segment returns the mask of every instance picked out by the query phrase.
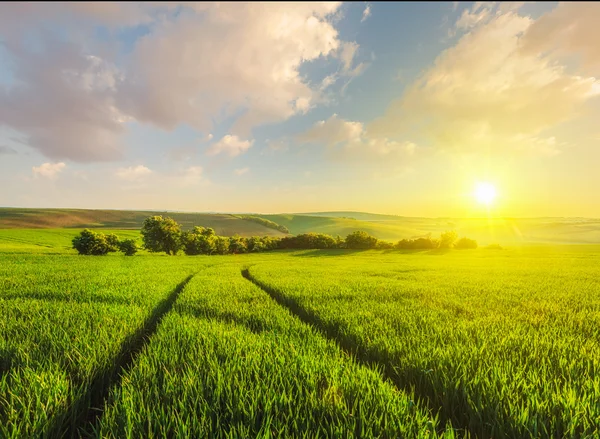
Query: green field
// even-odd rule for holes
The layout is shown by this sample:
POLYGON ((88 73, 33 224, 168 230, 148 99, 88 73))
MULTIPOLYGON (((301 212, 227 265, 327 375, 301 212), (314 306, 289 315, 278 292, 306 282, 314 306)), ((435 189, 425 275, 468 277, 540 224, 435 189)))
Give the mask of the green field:
MULTIPOLYGON (((501 249, 402 251, 305 250, 222 256, 165 256, 142 252, 135 256, 79 256, 69 246, 76 229, 6 230, 0 230, 0 438, 79 437, 140 438, 179 437, 344 437, 597 438, 600 431, 600 245, 508 245, 501 249)), ((138 236, 138 231, 116 231, 121 237, 138 236)))
MULTIPOLYGON (((272 221, 288 228, 293 235, 312 232, 344 236, 358 230, 363 230, 380 239, 396 242, 401 239, 408 239, 429 235, 437 236, 447 230, 456 230, 460 235, 475 239, 482 245, 494 244, 509 245, 538 243, 565 244, 600 244, 600 219, 578 218, 473 218, 469 219, 405 217, 354 212, 325 212, 321 213, 264 215, 252 214, 272 221)), ((139 230, 145 218, 151 215, 164 215, 172 217, 186 229, 196 225, 213 228, 217 235, 230 236, 237 234, 241 236, 270 236, 281 237, 286 235, 271 228, 227 214, 133 211, 68 209, 34 209, 0 208, 0 231, 14 229, 62 229, 62 234, 67 229, 79 229, 86 228, 139 230)))

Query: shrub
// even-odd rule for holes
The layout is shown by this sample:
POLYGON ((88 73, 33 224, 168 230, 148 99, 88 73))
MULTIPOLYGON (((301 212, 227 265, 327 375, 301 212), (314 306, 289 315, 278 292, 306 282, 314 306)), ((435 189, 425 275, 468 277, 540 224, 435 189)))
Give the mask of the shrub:
POLYGON ((455 243, 454 248, 459 249, 475 249, 479 246, 475 240, 464 237, 462 238, 461 238, 455 243))
POLYGON ((442 232, 439 243, 439 248, 452 248, 453 244, 454 244, 458 237, 458 235, 456 231, 447 231, 443 233, 442 232))
POLYGON ((119 242, 118 246, 120 251, 123 252, 125 256, 132 256, 136 254, 138 250, 138 246, 135 239, 124 239, 119 242))
POLYGON ((182 245, 186 255, 194 255, 205 254, 209 255, 215 253, 217 249, 216 246, 217 237, 214 231, 214 229, 195 226, 190 232, 182 232, 182 245))
POLYGON ((229 249, 231 253, 236 254, 241 253, 245 253, 247 252, 247 248, 246 241, 241 237, 237 235, 235 235, 229 238, 229 249))
POLYGON ((376 248, 378 240, 373 236, 364 231, 355 231, 347 236, 345 242, 346 248, 351 249, 371 249, 376 248))
POLYGON ((72 247, 77 250, 80 255, 104 255, 108 253, 117 251, 118 247, 114 244, 116 239, 118 245, 118 238, 114 235, 111 234, 109 239, 104 234, 87 229, 84 229, 80 234, 72 239, 72 247))

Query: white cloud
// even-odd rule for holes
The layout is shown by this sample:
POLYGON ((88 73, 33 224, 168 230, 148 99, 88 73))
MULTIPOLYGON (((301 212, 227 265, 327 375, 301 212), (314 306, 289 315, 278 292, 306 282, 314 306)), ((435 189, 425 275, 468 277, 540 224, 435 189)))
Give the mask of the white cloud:
POLYGON ((234 170, 234 174, 238 176, 240 176, 247 173, 250 169, 249 167, 243 167, 245 168, 236 169, 234 170))
POLYGON ((364 22, 371 14, 371 4, 369 3, 367 3, 362 15, 361 22, 364 22))
POLYGON ((266 142, 269 149, 275 151, 283 151, 288 149, 288 143, 286 140, 282 139, 277 139, 273 140, 267 140, 266 142))
POLYGON ((32 172, 33 170, 34 177, 43 177, 51 179, 55 179, 58 175, 58 174, 62 172, 67 165, 63 162, 57 163, 44 163, 41 165, 36 167, 32 167, 32 172))
POLYGON ((204 181, 203 176, 203 168, 200 166, 191 166, 186 169, 183 174, 183 181, 184 185, 194 185, 204 181))
POLYGON ((183 122, 203 131, 211 128, 213 119, 217 114, 225 118, 241 110, 246 110, 231 130, 241 137, 249 137, 251 128, 261 124, 282 121, 295 114, 305 112, 318 96, 318 92, 310 88, 299 75, 299 68, 302 63, 335 53, 340 45, 338 34, 331 21, 331 16, 339 7, 341 3, 220 3, 201 4, 203 14, 181 13, 176 20, 168 20, 156 26, 151 34, 142 38, 135 48, 130 73, 120 90, 120 104, 138 119, 170 130, 183 122))
POLYGON ((117 169, 115 175, 119 178, 123 180, 132 181, 136 181, 144 178, 153 173, 147 166, 139 165, 134 167, 133 166, 125 168, 121 168, 117 169))
POLYGON ((405 141, 395 141, 382 137, 371 137, 361 122, 344 120, 334 114, 328 119, 317 122, 312 128, 301 134, 296 139, 302 143, 308 143, 321 144, 332 149, 339 147, 344 154, 354 154, 358 157, 364 157, 364 155, 377 156, 387 156, 391 154, 400 154, 404 156, 409 156, 414 154, 416 150, 416 146, 414 143, 405 141))
POLYGON ((296 138, 300 141, 307 143, 321 143, 329 147, 334 147, 342 143, 346 144, 351 143, 360 142, 363 135, 364 127, 362 123, 358 122, 347 121, 338 117, 337 114, 333 114, 329 119, 319 121, 310 129, 296 138))
MULTIPOLYGON (((242 114, 231 129, 231 134, 248 139, 253 128, 262 124, 279 122, 306 112, 323 100, 320 88, 313 88, 300 74, 300 65, 329 56, 339 57, 343 42, 339 38, 334 18, 342 2, 264 3, 182 3, 150 2, 130 4, 109 3, 93 4, 2 4, 0 11, 0 38, 5 45, 15 77, 19 79, 14 86, 0 90, 0 122, 23 134, 28 144, 55 160, 66 158, 82 162, 115 160, 122 157, 121 137, 129 121, 148 123, 167 130, 186 124, 199 131, 208 132, 213 126, 235 115, 242 114), (124 60, 119 60, 120 70, 115 67, 120 43, 116 38, 99 44, 92 30, 99 26, 126 28, 140 24, 150 24, 150 32, 138 38, 124 60), (38 45, 40 50, 26 49, 38 45)), ((361 71, 351 68, 351 56, 356 46, 350 43, 341 62, 351 75, 361 71)))
MULTIPOLYGON (((431 68, 407 88, 402 98, 391 103, 384 116, 370 124, 367 129, 373 136, 407 140, 421 144, 429 144, 441 149, 468 152, 480 152, 486 154, 520 153, 536 155, 555 155, 560 149, 560 140, 552 140, 551 129, 571 119, 581 111, 585 102, 600 92, 597 82, 594 78, 568 74, 564 67, 535 52, 526 53, 520 49, 523 36, 533 24, 532 19, 512 13, 497 13, 486 24, 478 24, 453 47, 440 54, 431 68)), ((479 6, 472 13, 482 12, 486 6, 479 6)))
POLYGON ((600 17, 600 2, 562 2, 555 8, 541 17, 527 29, 522 39, 522 48, 524 53, 530 54, 551 51, 550 57, 559 61, 564 57, 568 57, 576 54, 581 56, 582 63, 581 68, 586 74, 600 76, 600 29, 599 23, 600 17))
POLYGON ((215 143, 207 150, 206 154, 210 156, 217 155, 223 153, 231 157, 237 156, 245 152, 253 145, 254 141, 245 140, 241 140, 238 136, 234 135, 225 135, 222 139, 215 143))

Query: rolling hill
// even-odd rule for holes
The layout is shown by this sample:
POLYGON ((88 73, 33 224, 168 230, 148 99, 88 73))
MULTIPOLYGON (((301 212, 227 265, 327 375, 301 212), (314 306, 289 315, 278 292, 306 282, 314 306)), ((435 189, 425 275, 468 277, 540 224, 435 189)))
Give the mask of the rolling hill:
POLYGON ((240 219, 228 214, 183 213, 178 212, 142 211, 108 210, 67 209, 36 209, 14 208, 0 208, 0 229, 23 228, 75 228, 130 229, 140 229, 145 218, 154 215, 160 215, 172 217, 186 229, 198 226, 212 227, 218 235, 231 236, 237 233, 242 236, 285 236, 285 234, 257 223, 240 219))
MULTIPOLYGON (((437 236, 447 230, 456 230, 460 235, 476 239, 480 245, 495 243, 506 245, 525 243, 566 243, 577 244, 600 243, 600 219, 574 218, 465 218, 461 219, 406 217, 355 212, 316 212, 318 213, 252 215, 267 219, 287 228, 291 234, 314 232, 344 237, 355 230, 363 230, 379 238, 393 242, 406 238, 414 238, 429 235, 437 236)), ((89 228, 138 230, 147 216, 160 214, 172 217, 187 229, 196 225, 214 228, 217 234, 227 236, 238 234, 242 236, 286 236, 282 232, 255 222, 241 219, 231 214, 142 211, 66 209, 44 209, 0 208, 0 229, 20 228, 73 229, 89 228)))

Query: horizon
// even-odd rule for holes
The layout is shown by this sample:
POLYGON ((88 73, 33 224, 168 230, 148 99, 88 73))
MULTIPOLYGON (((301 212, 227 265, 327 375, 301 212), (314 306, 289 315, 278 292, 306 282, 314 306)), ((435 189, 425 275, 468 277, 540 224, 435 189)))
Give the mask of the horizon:
POLYGON ((234 215, 238 214, 261 215, 265 216, 272 215, 293 215, 304 216, 334 214, 356 214, 380 216, 391 216, 400 218, 415 219, 453 219, 476 220, 501 220, 554 219, 573 219, 600 220, 600 217, 568 216, 533 216, 529 217, 501 216, 464 217, 452 216, 427 216, 405 215, 375 212, 342 210, 326 211, 286 212, 270 212, 248 211, 197 211, 165 209, 144 209, 108 208, 51 207, 0 206, 0 209, 19 209, 42 210, 77 210, 138 212, 175 213, 203 214, 214 215, 234 215))
POLYGON ((0 194, 0 204, 28 208, 165 211, 195 213, 303 213, 354 212, 417 218, 600 218, 600 173, 595 169, 600 161, 600 53, 596 42, 600 37, 600 3, 510 2, 376 3, 372 2, 248 3, 100 3, 3 3, 0 7, 0 194))

